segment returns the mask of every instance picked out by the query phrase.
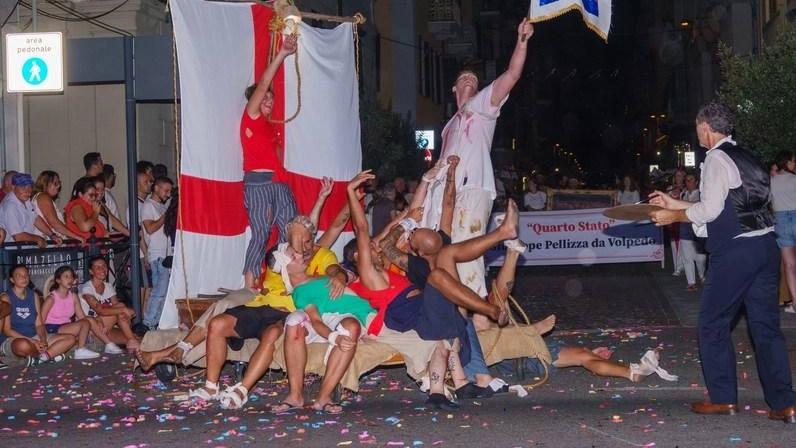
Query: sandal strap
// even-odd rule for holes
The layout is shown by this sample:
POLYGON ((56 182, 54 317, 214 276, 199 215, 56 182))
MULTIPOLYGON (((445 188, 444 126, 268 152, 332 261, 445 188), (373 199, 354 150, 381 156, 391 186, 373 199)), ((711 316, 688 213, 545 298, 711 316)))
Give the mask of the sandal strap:
POLYGON ((196 398, 201 399, 206 401, 215 400, 219 398, 219 392, 217 383, 206 382, 204 386, 196 389, 190 389, 188 394, 190 398, 196 398))
POLYGON ((227 409, 238 409, 248 402, 248 389, 240 382, 233 386, 227 387, 220 395, 219 400, 222 408, 227 409))

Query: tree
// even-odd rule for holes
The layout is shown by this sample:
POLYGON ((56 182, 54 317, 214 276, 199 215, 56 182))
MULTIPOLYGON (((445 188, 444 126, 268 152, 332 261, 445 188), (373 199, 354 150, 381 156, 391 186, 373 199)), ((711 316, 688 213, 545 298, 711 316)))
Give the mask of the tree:
POLYGON ((772 161, 779 150, 796 150, 796 127, 793 120, 796 115, 796 46, 796 26, 791 25, 775 42, 768 46, 756 57, 733 55, 731 49, 723 44, 720 49, 721 67, 724 81, 720 91, 720 97, 723 102, 736 108, 738 116, 736 127, 736 138, 764 161, 772 161))
POLYGON ((423 152, 418 150, 412 123, 407 119, 382 108, 374 100, 363 98, 360 104, 361 136, 363 155, 363 169, 373 169, 380 179, 391 179, 398 175, 413 178, 419 179, 425 168, 423 160, 423 152))

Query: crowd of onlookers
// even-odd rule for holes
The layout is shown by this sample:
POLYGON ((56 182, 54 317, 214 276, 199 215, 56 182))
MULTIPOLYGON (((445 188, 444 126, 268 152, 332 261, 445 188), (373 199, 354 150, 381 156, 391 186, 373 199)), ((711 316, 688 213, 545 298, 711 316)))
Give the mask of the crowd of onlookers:
POLYGON ((129 257, 142 265, 143 326, 137 328, 139 334, 157 326, 162 311, 169 280, 171 257, 176 226, 177 202, 172 196, 174 182, 168 178, 166 167, 142 160, 136 165, 137 225, 130 226, 130 207, 122 212, 112 191, 115 185, 116 175, 114 166, 104 163, 100 153, 90 152, 82 158, 86 173, 73 184, 66 206, 59 208, 57 201, 63 188, 60 174, 51 170, 42 171, 35 180, 29 173, 9 171, 4 174, 0 203, 0 242, 19 250, 29 245, 39 248, 65 245, 86 246, 100 255, 92 259, 88 266, 91 279, 76 289, 78 276, 70 266, 58 267, 48 285, 32 285, 29 267, 23 265, 3 266, 9 287, 0 297, 0 356, 27 357, 29 363, 61 360, 65 352, 76 346, 75 359, 89 359, 100 355, 85 346, 89 335, 105 344, 105 352, 110 354, 121 353, 120 344, 131 350, 137 349, 139 336, 134 333, 131 323, 136 314, 117 297, 115 286, 109 282, 109 267, 100 245, 107 241, 125 240, 132 230, 140 233, 140 255, 129 257))

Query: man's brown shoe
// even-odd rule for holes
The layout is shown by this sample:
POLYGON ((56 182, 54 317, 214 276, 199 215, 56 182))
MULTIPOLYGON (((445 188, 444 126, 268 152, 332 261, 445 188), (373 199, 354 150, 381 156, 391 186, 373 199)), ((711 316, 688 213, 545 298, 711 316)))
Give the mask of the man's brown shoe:
POLYGON ((773 410, 769 412, 769 418, 773 420, 781 420, 787 423, 796 423, 796 405, 793 405, 778 411, 773 410))
POLYGON ((737 404, 715 404, 708 401, 693 402, 691 406, 692 411, 699 414, 722 415, 734 415, 738 412, 738 408, 737 404))

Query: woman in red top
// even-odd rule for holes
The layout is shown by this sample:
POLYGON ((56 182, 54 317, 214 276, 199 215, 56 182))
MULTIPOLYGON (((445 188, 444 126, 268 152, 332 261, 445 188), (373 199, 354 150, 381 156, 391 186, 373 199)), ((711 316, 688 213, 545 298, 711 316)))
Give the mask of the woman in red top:
POLYGON ((107 230, 99 218, 102 210, 102 205, 98 199, 98 194, 94 184, 94 178, 90 177, 84 177, 77 182, 71 199, 65 208, 65 219, 66 225, 69 230, 87 240, 93 233, 95 237, 102 238, 107 236, 107 230))
POLYGON ((295 53, 297 46, 297 35, 291 35, 284 38, 283 45, 258 82, 248 88, 245 93, 248 101, 241 120, 240 133, 243 152, 244 188, 244 204, 248 212, 252 236, 245 255, 244 268, 245 283, 248 288, 256 288, 255 281, 260 277, 262 263, 272 227, 276 224, 279 230, 279 242, 285 242, 287 222, 298 213, 293 195, 285 181, 285 170, 283 164, 281 135, 270 119, 274 101, 274 94, 270 89, 270 85, 280 65, 289 54, 295 53))

